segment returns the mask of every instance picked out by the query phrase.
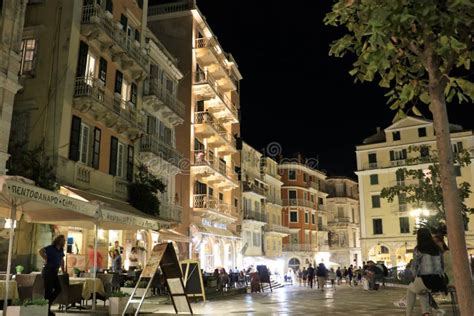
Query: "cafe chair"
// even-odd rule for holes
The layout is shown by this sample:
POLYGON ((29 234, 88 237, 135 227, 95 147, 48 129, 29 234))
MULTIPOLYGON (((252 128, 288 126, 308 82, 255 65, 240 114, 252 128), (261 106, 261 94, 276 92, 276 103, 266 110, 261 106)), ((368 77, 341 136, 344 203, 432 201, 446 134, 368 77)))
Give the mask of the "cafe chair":
POLYGON ((61 291, 59 295, 54 302, 54 304, 60 304, 60 310, 67 310, 71 308, 75 308, 82 309, 82 306, 80 306, 82 299, 82 294, 83 284, 69 284, 69 274, 63 274, 58 276, 60 281, 61 291), (76 304, 80 304, 77 306, 76 304))
POLYGON ((104 302, 104 306, 106 305, 106 301, 111 295, 114 291, 113 290, 113 286, 112 282, 114 277, 114 274, 109 274, 111 273, 106 274, 102 273, 97 273, 97 278, 101 280, 103 284, 105 292, 105 296, 103 296, 97 293, 97 299, 103 300, 104 302))
POLYGON ((15 279, 17 283, 19 295, 20 300, 23 301, 27 299, 31 300, 44 298, 44 284, 43 279, 41 274, 18 274, 15 279))

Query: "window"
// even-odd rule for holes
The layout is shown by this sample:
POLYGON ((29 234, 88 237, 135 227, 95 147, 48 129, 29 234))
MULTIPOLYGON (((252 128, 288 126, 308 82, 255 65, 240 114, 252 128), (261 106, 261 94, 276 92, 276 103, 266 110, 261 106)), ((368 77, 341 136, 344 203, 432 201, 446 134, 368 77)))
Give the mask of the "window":
POLYGON ((298 211, 296 210, 290 210, 289 214, 290 216, 290 222, 295 223, 299 222, 298 221, 298 211))
POLYGON ((114 92, 120 94, 121 96, 122 92, 123 76, 123 75, 120 71, 116 70, 116 75, 115 79, 114 92))
POLYGON ((344 208, 342 207, 337 207, 337 217, 339 218, 343 218, 344 216, 344 208))
POLYGON ((85 124, 81 122, 80 140, 79 147, 79 161, 85 164, 89 163, 88 162, 88 150, 89 146, 90 128, 85 124))
POLYGON ((429 147, 425 146, 422 146, 420 149, 420 157, 424 158, 429 157, 430 154, 429 147))
POLYGON ((111 0, 106 0, 106 5, 105 7, 106 11, 110 12, 111 14, 113 11, 113 1, 111 0))
POLYGON ((313 212, 311 215, 311 221, 313 225, 316 223, 315 220, 315 215, 313 212))
POLYGON ((373 219, 373 233, 374 235, 378 235, 383 234, 383 228, 382 219, 373 219))
POLYGON ((92 54, 89 52, 87 56, 86 63, 86 70, 85 77, 86 77, 89 84, 92 84, 92 79, 94 79, 96 74, 95 68, 96 70, 96 65, 97 57, 92 54))
POLYGON ((427 132, 425 127, 420 127, 422 128, 418 128, 418 136, 421 137, 425 137, 427 136, 427 132))
POLYGON ((463 149, 463 143, 461 142, 457 142, 453 144, 452 143, 453 148, 453 152, 456 153, 458 153, 462 151, 463 149))
POLYGON ((131 83, 130 90, 130 101, 135 107, 137 104, 137 85, 135 83, 131 83))
POLYGON ((122 26, 122 30, 125 31, 127 30, 128 20, 128 19, 125 15, 121 14, 120 22, 122 26))
POLYGON ((104 83, 106 82, 107 70, 107 61, 103 58, 101 56, 99 63, 99 80, 100 80, 104 83))
POLYGON ((124 170, 125 150, 125 145, 122 143, 118 142, 117 153, 117 163, 116 176, 121 177, 125 176, 124 175, 124 170))
POLYGON ((305 211, 305 223, 308 224, 309 222, 309 212, 307 211, 305 211))
POLYGON ((392 132, 393 141, 397 141, 401 139, 400 131, 395 131, 397 132, 392 132))
POLYGON ((167 78, 166 85, 166 89, 168 93, 173 94, 174 88, 174 82, 172 80, 168 79, 167 78))
POLYGON ((288 179, 291 180, 296 180, 296 170, 288 170, 288 179))
POLYGON ((377 161, 377 157, 376 153, 369 153, 368 156, 369 163, 376 163, 377 161))
POLYGON ((258 247, 261 245, 261 234, 256 232, 253 232, 253 246, 258 247))
POLYGON ((400 229, 400 233, 409 233, 410 231, 409 222, 409 218, 407 217, 400 217, 399 219, 400 229))
MULTIPOLYGON (((131 93, 131 85, 127 80, 123 79, 122 78, 121 96, 122 100, 126 101, 130 101, 131 93)), ((125 104, 122 105, 125 106, 125 104)))
POLYGON ((127 156, 126 166, 127 166, 126 174, 126 178, 128 181, 132 181, 133 179, 134 158, 134 148, 132 145, 128 145, 127 156))
POLYGON ((323 198, 319 197, 318 198, 318 205, 324 205, 324 201, 323 198))
POLYGON ((288 198, 291 200, 297 199, 297 192, 294 190, 289 190, 288 193, 288 198))
POLYGON ((234 198, 234 207, 237 208, 238 208, 238 198, 234 198))
POLYGON ((307 182, 307 174, 305 173, 304 172, 303 177, 304 182, 307 182))
POLYGON ((378 175, 376 174, 372 174, 374 175, 370 175, 370 183, 371 185, 375 185, 379 184, 378 175))
POLYGON ((380 208, 381 204, 380 203, 380 196, 378 195, 372 195, 371 198, 372 204, 372 208, 380 208))
POLYGON ((455 173, 456 177, 461 177, 461 167, 459 165, 455 165, 454 168, 455 173))
POLYGON ((405 149, 401 149, 403 150, 391 151, 390 152, 390 160, 393 161, 403 160, 407 159, 407 150, 405 149))
POLYGON ((20 69, 20 75, 32 75, 34 72, 35 63, 36 59, 37 43, 37 39, 24 39, 21 43, 20 58, 21 56, 20 69))
POLYGON ((101 129, 95 127, 94 132, 93 142, 92 149, 92 162, 91 164, 93 168, 97 169, 99 168, 100 154, 100 149, 101 133, 101 129))
POLYGON ((80 117, 74 116, 72 117, 71 128, 70 136, 69 149, 69 159, 74 161, 78 161, 80 158, 80 152, 81 128, 82 125, 80 117))

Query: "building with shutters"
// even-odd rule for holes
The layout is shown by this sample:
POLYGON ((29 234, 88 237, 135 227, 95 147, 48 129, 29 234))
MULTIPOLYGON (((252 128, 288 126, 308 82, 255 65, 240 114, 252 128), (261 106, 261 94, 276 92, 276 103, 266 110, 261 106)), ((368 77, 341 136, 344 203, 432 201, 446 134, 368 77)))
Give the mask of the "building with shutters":
POLYGON ((352 264, 356 266, 362 266, 362 260, 360 246, 360 217, 358 187, 357 182, 349 178, 343 177, 330 177, 326 179, 326 190, 328 195, 326 199, 327 203, 328 216, 329 246, 331 257, 331 261, 343 266, 348 266, 352 264))
MULTIPOLYGON (((429 157, 436 148, 436 139, 432 121, 415 117, 406 117, 383 129, 377 128, 377 133, 364 140, 362 144, 356 147, 357 169, 360 196, 361 246, 363 260, 384 261, 387 266, 405 266, 412 257, 413 249, 416 244, 416 239, 413 233, 416 225, 418 210, 412 205, 407 204, 402 196, 391 203, 380 197, 380 193, 383 188, 401 184, 409 184, 408 180, 398 177, 396 171, 402 167, 425 170, 430 164, 413 164, 407 159, 414 158, 418 155, 429 157), (425 149, 418 152, 408 150, 410 146, 421 146, 425 149)), ((466 130, 461 126, 452 124, 450 128, 453 151, 456 152, 463 148, 471 151, 474 146, 474 136, 472 131, 466 130)), ((474 184, 474 164, 461 168, 456 166, 457 181, 474 184)), ((466 236, 469 254, 474 255, 474 219, 471 214, 466 236)), ((474 207, 474 195, 464 201, 470 207, 474 207)))
MULTIPOLYGON (((126 0, 43 1, 37 0, 27 6, 22 48, 31 50, 23 55, 21 65, 28 65, 29 71, 21 72, 21 80, 24 87, 15 99, 11 142, 20 143, 27 141, 26 148, 33 148, 43 143, 43 156, 49 158, 62 193, 93 203, 98 203, 132 216, 142 216, 158 223, 161 228, 158 233, 147 229, 138 230, 112 230, 99 232, 99 247, 105 259, 110 245, 117 240, 124 248, 124 261, 127 268, 128 254, 135 245, 150 250, 158 241, 173 241, 180 258, 188 258, 189 237, 176 231, 183 218, 181 203, 175 180, 182 157, 176 149, 175 127, 183 123, 184 106, 177 99, 179 81, 183 76, 177 67, 177 61, 153 34, 147 31, 146 21, 148 1, 126 0), (166 192, 159 196, 161 203, 160 214, 145 214, 128 204, 128 186, 134 179, 136 168, 141 162, 147 165, 150 171, 161 178, 166 185, 166 192)), ((72 226, 56 228, 56 231, 67 235, 73 246, 68 249, 68 255, 84 254, 94 239, 93 231, 72 226)), ((51 239, 51 229, 38 225, 38 235, 32 245, 51 239)))
POLYGON ((151 0, 148 12, 148 27, 179 60, 178 67, 183 75, 178 95, 180 100, 186 105, 184 123, 176 128, 177 148, 182 152, 188 164, 185 172, 176 179, 184 209, 193 240, 191 247, 191 257, 199 260, 204 271, 212 272, 217 267, 233 268, 242 264, 242 246, 239 233, 235 230, 240 223, 241 207, 240 183, 237 172, 240 165, 240 157, 237 147, 237 141, 240 133, 239 118, 239 81, 242 79, 237 64, 231 55, 225 52, 194 1, 169 1, 151 0))
POLYGON ((0 176, 6 174, 7 169, 6 165, 9 157, 8 148, 13 109, 14 99, 18 90, 22 88, 19 78, 23 73, 27 73, 33 71, 31 62, 32 56, 31 52, 35 49, 34 43, 30 41, 22 41, 22 34, 27 0, 4 0, 0 2, 0 176))

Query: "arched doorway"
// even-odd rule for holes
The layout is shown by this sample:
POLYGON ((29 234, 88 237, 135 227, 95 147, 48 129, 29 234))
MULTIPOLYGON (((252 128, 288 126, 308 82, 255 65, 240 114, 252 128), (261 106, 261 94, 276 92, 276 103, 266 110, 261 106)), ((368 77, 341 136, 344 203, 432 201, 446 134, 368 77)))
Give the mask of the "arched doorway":
POLYGON ((301 266, 300 260, 296 258, 291 258, 288 263, 288 267, 292 269, 294 273, 300 269, 300 264, 301 266))
POLYGON ((385 263, 386 264, 390 262, 390 251, 388 247, 383 245, 377 245, 373 247, 372 247, 369 252, 369 260, 371 260, 377 263, 377 262, 381 261, 385 263))
POLYGON ((395 252, 397 260, 396 265, 398 267, 405 267, 410 261, 413 257, 413 250, 410 251, 407 246, 408 245, 404 245, 396 250, 396 252, 395 252))

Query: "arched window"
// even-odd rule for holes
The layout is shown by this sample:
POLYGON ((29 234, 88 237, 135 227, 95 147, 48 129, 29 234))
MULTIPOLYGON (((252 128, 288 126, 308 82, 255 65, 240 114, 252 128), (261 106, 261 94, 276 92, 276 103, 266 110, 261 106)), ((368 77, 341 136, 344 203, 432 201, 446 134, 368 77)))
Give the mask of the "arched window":
POLYGON ((380 251, 381 254, 389 254, 389 249, 387 247, 383 246, 381 246, 380 251))
POLYGON ((299 270, 300 264, 300 263, 299 259, 295 258, 291 258, 289 261, 288 265, 290 269, 291 268, 294 272, 295 271, 299 270))

